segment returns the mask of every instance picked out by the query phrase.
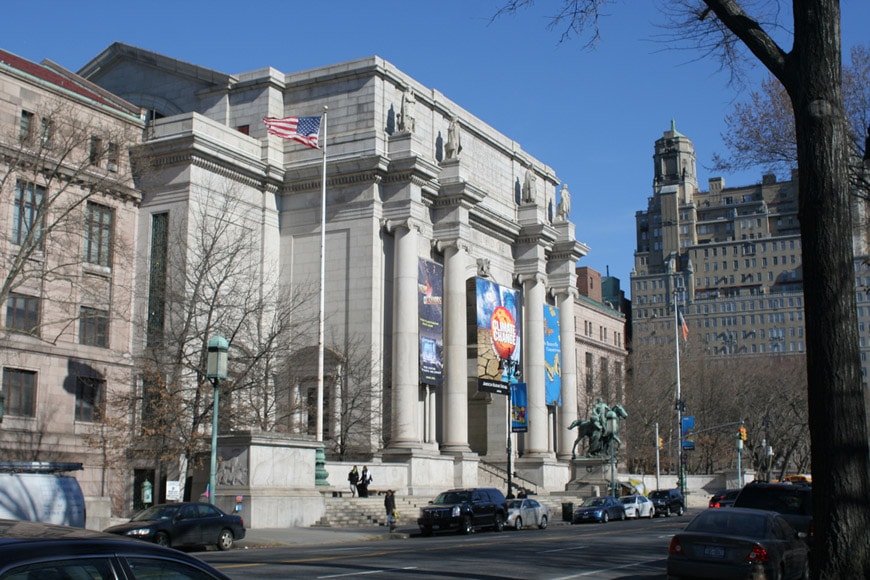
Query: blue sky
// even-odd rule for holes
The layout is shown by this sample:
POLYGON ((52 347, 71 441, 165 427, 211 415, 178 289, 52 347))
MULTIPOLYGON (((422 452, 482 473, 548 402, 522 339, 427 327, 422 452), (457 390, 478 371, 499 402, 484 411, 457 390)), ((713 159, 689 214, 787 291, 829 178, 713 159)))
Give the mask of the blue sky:
MULTIPOLYGON (((3 3, 4 28, 0 47, 35 62, 48 58, 75 72, 112 43, 119 41, 233 75, 270 66, 286 73, 378 54, 427 86, 436 89, 520 144, 525 150, 553 168, 572 193, 572 219, 577 225, 576 238, 590 247, 589 255, 579 263, 620 278, 627 293, 633 263, 635 211, 644 210, 652 193, 652 146, 674 119, 678 130, 693 140, 697 152, 699 181, 704 190, 709 177, 720 176, 709 169, 713 152, 724 152, 721 139, 725 115, 742 96, 716 62, 690 51, 669 49, 660 41, 664 19, 651 0, 621 0, 608 7, 601 23, 601 40, 593 50, 586 50, 581 39, 559 43, 561 31, 548 29, 548 17, 562 0, 539 0, 532 9, 491 21, 502 0, 249 0, 245 2, 187 0, 135 2, 124 0, 15 0, 3 3)), ((844 54, 852 44, 870 42, 870 1, 842 0, 844 54)), ((761 180, 761 169, 745 174, 723 175, 727 186, 751 185, 761 180)), ((766 73, 757 67, 748 77, 758 82, 766 73)))

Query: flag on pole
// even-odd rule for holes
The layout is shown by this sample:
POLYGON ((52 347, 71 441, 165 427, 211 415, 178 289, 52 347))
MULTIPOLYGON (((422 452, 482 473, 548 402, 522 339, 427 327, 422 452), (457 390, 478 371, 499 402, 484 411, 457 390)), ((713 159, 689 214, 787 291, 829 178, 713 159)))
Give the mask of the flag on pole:
POLYGON ((679 322, 681 329, 682 336, 684 340, 687 340, 689 332, 688 326, 684 318, 682 313, 682 309, 678 309, 678 316, 679 322))
POLYGON ((321 117, 302 117, 290 116, 292 117, 281 118, 265 117, 263 120, 267 126, 269 134, 275 135, 281 138, 294 140, 312 148, 319 148, 318 140, 321 122, 321 117))

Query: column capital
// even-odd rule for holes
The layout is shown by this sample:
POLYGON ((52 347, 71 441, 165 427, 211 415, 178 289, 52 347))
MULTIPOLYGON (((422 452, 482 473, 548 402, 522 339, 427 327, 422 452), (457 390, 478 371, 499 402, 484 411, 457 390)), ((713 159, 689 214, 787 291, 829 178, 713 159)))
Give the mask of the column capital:
POLYGON ((402 219, 385 218, 381 220, 381 226, 387 234, 394 234, 399 229, 405 229, 409 230, 413 229, 418 232, 422 232, 422 225, 415 219, 410 217, 402 219))
POLYGON ((470 248, 469 244, 463 240, 457 239, 433 239, 431 243, 432 247, 436 252, 443 253, 449 249, 455 249, 458 251, 468 252, 470 248))
POLYGON ((560 299, 575 299, 579 296, 579 292, 577 288, 573 286, 565 286, 563 287, 551 287, 549 291, 551 295, 555 298, 560 299))
POLYGON ((545 274, 538 272, 532 273, 520 273, 515 275, 515 281, 524 286, 527 282, 546 284, 547 278, 545 274))

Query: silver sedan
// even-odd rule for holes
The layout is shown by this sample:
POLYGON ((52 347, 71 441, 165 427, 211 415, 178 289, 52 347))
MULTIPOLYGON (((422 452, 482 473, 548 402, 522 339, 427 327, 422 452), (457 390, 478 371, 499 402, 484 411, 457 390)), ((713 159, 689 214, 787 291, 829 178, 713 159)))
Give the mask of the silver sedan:
POLYGON ((655 513, 655 506, 648 498, 642 495, 629 495, 618 498, 624 506, 626 517, 631 518, 640 518, 642 517, 653 518, 655 513))
POLYGON ((543 530, 547 527, 550 515, 548 507, 533 499, 515 499, 507 501, 507 519, 505 527, 519 530, 525 527, 536 526, 543 530))

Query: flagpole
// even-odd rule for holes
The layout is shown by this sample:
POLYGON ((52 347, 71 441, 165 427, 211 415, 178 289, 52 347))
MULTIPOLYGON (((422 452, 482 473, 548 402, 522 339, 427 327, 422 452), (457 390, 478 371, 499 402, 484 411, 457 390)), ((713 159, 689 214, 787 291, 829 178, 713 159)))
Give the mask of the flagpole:
POLYGON ((324 377, 324 345, 325 289, 325 252, 326 230, 326 180, 327 158, 327 115, 328 107, 324 106, 321 126, 323 131, 322 148, 322 177, 321 200, 321 225, 320 248, 320 284, 319 307, 318 352, 317 399, 316 441, 323 442, 324 377))
POLYGON ((678 435, 677 461, 678 479, 680 491, 684 493, 684 480, 682 459, 683 447, 682 417, 683 407, 681 396, 680 361, 680 351, 679 336, 681 331, 681 327, 677 299, 677 290, 675 287, 674 292, 674 318, 676 375, 676 404, 678 435))

